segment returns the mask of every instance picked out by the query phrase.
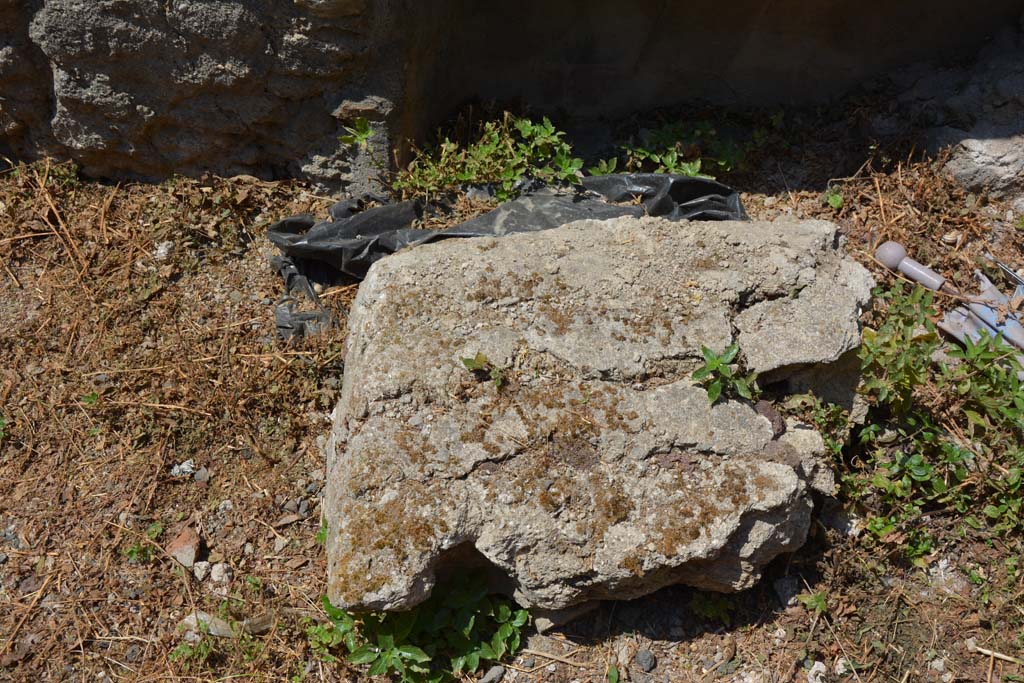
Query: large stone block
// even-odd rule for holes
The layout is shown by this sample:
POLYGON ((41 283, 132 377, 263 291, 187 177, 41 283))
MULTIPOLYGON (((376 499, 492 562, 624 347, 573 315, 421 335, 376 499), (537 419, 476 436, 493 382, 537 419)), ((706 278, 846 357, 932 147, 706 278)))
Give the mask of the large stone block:
POLYGON ((830 489, 831 475, 818 459, 823 445, 816 432, 794 423, 785 432, 747 402, 723 401, 713 406, 690 376, 701 363, 701 344, 720 351, 736 338, 752 349, 751 364, 781 380, 790 373, 831 364, 859 344, 858 317, 873 285, 869 273, 842 254, 835 225, 823 222, 683 223, 634 218, 580 222, 546 232, 438 243, 404 251, 376 263, 363 283, 351 313, 345 379, 330 443, 325 509, 328 521, 329 596, 336 604, 359 610, 409 608, 427 597, 438 574, 479 562, 490 568, 523 605, 557 610, 596 598, 629 599, 677 582, 724 592, 750 587, 770 559, 801 547, 810 522, 812 489, 830 489), (500 383, 468 371, 461 361, 481 353, 502 373, 500 383))

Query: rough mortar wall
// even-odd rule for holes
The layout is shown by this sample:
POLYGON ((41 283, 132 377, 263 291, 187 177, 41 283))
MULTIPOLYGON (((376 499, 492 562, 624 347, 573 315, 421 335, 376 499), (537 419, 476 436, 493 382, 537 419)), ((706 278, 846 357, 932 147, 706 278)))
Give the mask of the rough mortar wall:
POLYGON ((328 189, 364 190, 393 143, 424 134, 469 98, 479 97, 526 102, 535 108, 601 115, 703 99, 725 104, 807 101, 831 96, 898 65, 973 50, 999 28, 1018 21, 1019 1, 999 0, 969 6, 954 0, 895 2, 841 0, 811 8, 800 0, 672 3, 640 0, 624 10, 621 2, 572 3, 381 0, 0 0, 0 153, 29 159, 47 154, 78 161, 88 176, 160 179, 173 174, 251 174, 266 178, 303 176, 328 189), (338 142, 345 124, 363 115, 379 129, 370 150, 360 151, 338 142))

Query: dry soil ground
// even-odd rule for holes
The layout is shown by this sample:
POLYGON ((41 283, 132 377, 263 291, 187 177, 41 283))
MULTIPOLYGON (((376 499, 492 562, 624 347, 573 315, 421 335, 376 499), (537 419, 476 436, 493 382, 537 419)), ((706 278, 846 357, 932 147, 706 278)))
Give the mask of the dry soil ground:
MULTIPOLYGON (((361 680, 359 669, 319 662, 306 641, 305 627, 323 617, 319 606, 325 558, 316 538, 325 459, 319 447, 342 381, 345 314, 356 284, 334 288, 325 297, 343 325, 300 345, 276 340, 272 307, 282 287, 268 266, 264 228, 272 220, 302 211, 324 215, 331 201, 294 182, 267 183, 248 178, 169 181, 159 185, 85 183, 70 166, 42 163, 15 166, 0 175, 0 411, 0 667, 1 680, 309 680, 361 680), (180 621, 196 609, 237 621, 260 617, 266 630, 238 638, 206 637, 200 653, 182 657, 180 621), (188 525, 201 533, 200 559, 223 566, 200 581, 168 556, 169 543, 188 525)), ((1024 640, 1020 540, 951 532, 956 527, 939 514, 928 523, 951 530, 921 569, 903 562, 896 541, 869 549, 853 535, 819 523, 807 548, 774 564, 764 586, 737 596, 715 596, 677 588, 631 603, 612 604, 549 636, 531 635, 527 651, 511 662, 505 681, 602 681, 612 657, 631 681, 864 682, 1024 680, 1024 668, 986 652, 1017 656, 1024 640), (775 584, 794 593, 825 593, 828 611, 818 614, 797 600, 784 605, 775 584), (642 672, 632 656, 643 647, 658 657, 653 672, 642 672)), ((820 189, 787 191, 785 165, 778 165, 778 181, 744 197, 754 218, 788 213, 836 220, 850 236, 852 253, 884 277, 869 257, 871 244, 889 236, 902 238, 925 260, 961 277, 994 233, 1004 260, 1022 268, 1021 241, 1004 206, 956 188, 928 162, 879 161, 841 182, 845 205, 838 211, 823 202, 820 189)))

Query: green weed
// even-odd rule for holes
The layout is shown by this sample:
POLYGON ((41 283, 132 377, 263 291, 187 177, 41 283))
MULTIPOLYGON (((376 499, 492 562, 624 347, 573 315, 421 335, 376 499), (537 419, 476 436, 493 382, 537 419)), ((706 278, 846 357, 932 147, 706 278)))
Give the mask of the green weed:
POLYGON ((834 187, 829 187, 824 194, 824 199, 827 204, 836 211, 840 211, 844 206, 845 201, 841 190, 834 187))
POLYGON ((354 120, 354 123, 352 127, 347 126, 343 127, 347 134, 340 137, 340 141, 344 144, 349 145, 354 145, 365 149, 375 133, 366 118, 360 117, 354 120))
POLYGON ((803 594, 796 596, 800 603, 809 611, 819 615, 823 615, 829 613, 829 608, 827 600, 827 596, 825 592, 819 592, 815 593, 803 594))
POLYGON ((205 632, 196 643, 182 642, 173 650, 169 653, 168 658, 172 661, 183 665, 186 670, 190 670, 194 667, 205 665, 215 654, 214 640, 205 632))
POLYGON ((133 564, 147 564, 152 561, 154 554, 154 547, 153 543, 162 534, 164 527, 161 522, 157 521, 150 524, 145 531, 145 537, 149 542, 142 542, 136 543, 128 547, 124 552, 125 557, 133 564))
POLYGON ((614 174, 617 170, 618 164, 618 158, 611 158, 606 160, 599 160, 596 165, 589 168, 588 171, 589 175, 594 176, 602 176, 614 174))
POLYGON ((6 419, 0 414, 0 443, 7 437, 7 431, 8 423, 6 419))
POLYGON ((498 201, 505 201, 515 197, 522 182, 531 178, 549 182, 577 182, 582 176, 583 160, 573 156, 571 146, 565 139, 565 133, 556 129, 548 117, 537 123, 525 118, 518 118, 506 113, 501 120, 484 122, 474 142, 463 145, 446 137, 435 149, 416 150, 415 158, 394 182, 394 187, 405 196, 429 197, 453 191, 464 185, 493 185, 498 201))
POLYGON ((505 370, 498 368, 482 353, 478 353, 472 358, 465 358, 461 359, 463 366, 475 375, 480 375, 488 377, 493 383, 496 389, 500 391, 506 383, 505 370))
POLYGON ((840 457, 845 446, 848 432, 850 425, 847 413, 841 406, 829 403, 823 403, 815 399, 815 402, 811 410, 811 417, 823 439, 826 447, 835 458, 840 457))
POLYGON ((351 664, 369 666, 368 676, 389 675, 405 683, 442 683, 472 676, 487 662, 496 662, 514 654, 520 647, 523 628, 529 623, 529 614, 501 597, 489 596, 485 581, 479 576, 452 585, 436 587, 429 600, 409 612, 356 615, 334 607, 325 596, 322 603, 331 623, 308 628, 307 637, 312 649, 325 661, 335 661, 335 653, 347 652, 346 659, 351 664))
POLYGON ((721 354, 717 354, 707 347, 702 345, 702 353, 706 363, 692 374, 692 378, 700 382, 707 391, 709 400, 713 405, 724 392, 728 396, 736 396, 752 401, 759 392, 756 373, 742 374, 732 366, 739 354, 739 345, 734 343, 724 350, 721 354))
POLYGON ((627 168, 638 171, 646 171, 695 177, 711 178, 711 176, 701 174, 702 159, 698 158, 686 160, 677 149, 668 149, 657 151, 652 151, 645 148, 628 146, 623 148, 626 158, 626 164, 627 168))
POLYGON ((873 404, 868 426, 860 430, 859 446, 864 452, 849 463, 851 471, 843 480, 865 498, 859 502, 874 514, 867 524, 871 538, 881 540, 903 530, 897 538, 909 560, 922 565, 937 543, 926 529, 914 524, 923 514, 935 511, 953 512, 964 526, 1000 533, 1024 530, 1024 387, 1017 376, 1021 369, 1016 350, 997 337, 986 336, 946 352, 948 360, 934 359, 940 343, 934 322, 937 316, 931 292, 919 288, 909 291, 898 283, 892 290, 876 293, 885 310, 885 321, 876 331, 866 330, 860 355, 865 378, 864 391, 873 404))
POLYGON ((706 172, 730 172, 745 165, 749 152, 766 144, 769 136, 768 131, 762 131, 761 140, 756 129, 752 143, 742 144, 730 138, 721 137, 715 127, 708 121, 667 123, 653 130, 643 131, 639 145, 628 145, 621 147, 627 170, 667 173, 697 177, 714 178, 706 172))

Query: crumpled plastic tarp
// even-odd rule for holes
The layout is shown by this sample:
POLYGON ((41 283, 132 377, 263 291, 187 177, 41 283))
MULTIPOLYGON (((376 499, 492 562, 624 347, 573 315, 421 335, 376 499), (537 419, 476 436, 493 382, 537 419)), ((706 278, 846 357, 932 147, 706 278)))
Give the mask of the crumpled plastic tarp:
MULTIPOLYGON (((551 229, 582 219, 600 220, 626 216, 657 216, 672 220, 747 220, 737 191, 711 179, 672 175, 637 173, 587 177, 576 187, 536 186, 485 214, 440 232, 411 227, 424 215, 424 205, 418 201, 387 203, 373 196, 340 201, 330 209, 331 220, 319 221, 308 215, 289 217, 270 226, 267 237, 283 252, 272 263, 285 281, 287 295, 278 303, 275 315, 279 335, 285 338, 315 334, 331 322, 331 316, 321 304, 312 283, 330 284, 342 274, 361 280, 374 262, 404 248, 450 238, 494 236, 551 229), (304 297, 315 305, 317 311, 297 312, 297 297, 304 297)), ((469 192, 487 192, 476 187, 469 192)))

